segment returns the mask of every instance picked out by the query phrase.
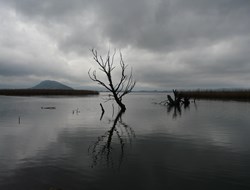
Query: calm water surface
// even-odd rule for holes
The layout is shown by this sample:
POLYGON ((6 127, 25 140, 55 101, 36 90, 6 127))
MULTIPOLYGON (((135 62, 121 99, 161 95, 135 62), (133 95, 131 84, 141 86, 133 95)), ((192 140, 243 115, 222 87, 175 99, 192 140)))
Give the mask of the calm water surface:
POLYGON ((166 98, 166 94, 148 93, 135 93, 127 96, 125 102, 127 106, 127 110, 121 117, 117 118, 118 110, 114 103, 114 110, 111 102, 104 103, 106 95, 83 97, 8 97, 0 96, 0 189, 15 190, 42 190, 57 189, 68 190, 97 189, 203 189, 224 189, 231 190, 250 189, 250 103, 238 102, 208 101, 197 101, 185 109, 179 110, 172 109, 153 103, 162 101, 166 98), (106 111, 101 119, 101 112, 100 103, 102 103, 106 111), (57 109, 40 109, 47 106, 53 106, 57 109))

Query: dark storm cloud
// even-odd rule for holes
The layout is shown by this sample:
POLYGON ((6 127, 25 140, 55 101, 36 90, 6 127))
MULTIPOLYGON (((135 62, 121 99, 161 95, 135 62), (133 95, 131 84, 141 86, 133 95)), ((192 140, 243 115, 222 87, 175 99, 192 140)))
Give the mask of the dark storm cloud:
POLYGON ((75 13, 79 13, 79 11, 84 11, 84 4, 88 1, 80 0, 70 0, 72 1, 64 0, 52 0, 54 1, 46 0, 42 1, 34 0, 25 0, 21 1, 15 0, 9 0, 4 3, 8 4, 17 10, 21 12, 27 16, 29 16, 33 18, 36 17, 46 17, 51 19, 53 18, 58 19, 63 17, 67 17, 67 16, 75 13))
MULTIPOLYGON (((148 0, 127 0, 85 1, 75 0, 71 1, 65 0, 58 0, 52 1, 46 0, 42 1, 32 0, 19 1, 15 0, 9 0, 8 3, 14 7, 19 12, 31 19, 44 19, 49 24, 55 22, 60 25, 69 25, 70 31, 67 40, 71 39, 76 48, 78 43, 83 46, 84 38, 90 38, 95 39, 98 34, 115 44, 124 46, 131 45, 151 49, 160 50, 166 48, 169 50, 177 48, 186 48, 195 45, 200 45, 213 43, 219 40, 230 38, 236 35, 249 35, 250 22, 248 22, 250 9, 250 4, 248 0, 233 1, 229 0, 208 1, 204 0, 160 0, 152 2, 148 0), (95 35, 89 35, 93 31, 95 35), (95 33, 97 29, 99 34, 95 33), (83 31, 87 28, 86 32, 83 31)), ((67 47, 69 42, 65 44, 65 38, 63 42, 67 47)))
MULTIPOLYGON (((211 87, 215 86, 230 87, 247 87, 248 74, 250 70, 250 24, 249 20, 250 6, 249 0, 166 0, 95 0, 91 1, 83 0, 46 0, 42 1, 34 0, 0 0, 2 10, 11 15, 6 20, 4 14, 1 15, 1 25, 5 24, 9 30, 0 29, 3 38, 0 38, 1 48, 5 50, 0 52, 5 58, 7 44, 12 45, 19 55, 23 53, 24 42, 19 42, 23 35, 27 40, 26 44, 30 44, 25 50, 26 54, 36 46, 37 53, 47 46, 39 44, 45 40, 53 52, 52 54, 45 52, 44 57, 53 58, 56 66, 50 65, 49 61, 40 56, 41 63, 28 66, 15 65, 15 61, 9 59, 1 59, 0 72, 2 76, 13 75, 24 75, 31 73, 40 74, 36 69, 43 65, 40 70, 50 73, 57 73, 63 75, 75 76, 75 81, 81 81, 80 71, 86 71, 94 64, 89 61, 90 54, 89 49, 94 47, 104 52, 109 48, 115 47, 124 51, 125 58, 134 69, 138 85, 163 89, 167 87, 211 87), (29 38, 29 34, 20 32, 20 28, 16 27, 20 24, 24 25, 33 38, 29 38), (38 43, 33 44, 34 39, 38 43)), ((19 61, 24 62, 29 56, 22 60, 22 55, 19 61)))

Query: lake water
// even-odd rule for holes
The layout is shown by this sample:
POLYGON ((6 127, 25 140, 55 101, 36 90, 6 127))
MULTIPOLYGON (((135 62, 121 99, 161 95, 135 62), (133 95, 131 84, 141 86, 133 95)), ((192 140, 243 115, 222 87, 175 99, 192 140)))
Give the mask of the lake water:
POLYGON ((233 190, 250 189, 250 103, 242 102, 205 101, 201 100, 191 104, 187 109, 182 108, 180 112, 155 103, 166 99, 166 94, 160 93, 134 93, 128 95, 124 100, 128 110, 120 118, 116 118, 118 109, 114 102, 104 103, 107 95, 80 97, 8 97, 0 96, 0 190, 53 190, 60 189, 64 190, 125 189, 195 189, 220 189, 233 190), (101 102, 105 109, 105 113, 101 119, 101 102), (41 109, 41 107, 56 107, 56 109, 41 109))

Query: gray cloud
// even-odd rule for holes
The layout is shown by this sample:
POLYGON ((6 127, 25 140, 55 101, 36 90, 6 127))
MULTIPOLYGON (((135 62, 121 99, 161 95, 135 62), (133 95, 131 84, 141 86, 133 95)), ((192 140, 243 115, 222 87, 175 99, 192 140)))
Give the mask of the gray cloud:
POLYGON ((248 87, 250 67, 250 25, 249 20, 250 4, 248 0, 235 1, 231 0, 158 0, 154 1, 148 0, 95 0, 91 1, 81 0, 58 0, 50 1, 26 0, 22 1, 14 0, 0 0, 1 9, 0 18, 1 25, 0 34, 0 76, 4 77, 15 76, 25 81, 29 80, 32 75, 35 81, 47 77, 52 77, 56 79, 62 79, 76 86, 88 86, 92 84, 88 79, 87 72, 89 68, 94 66, 89 49, 96 48, 102 52, 115 48, 121 49, 124 54, 125 61, 134 68, 134 73, 139 88, 162 89, 170 88, 233 87, 248 87))

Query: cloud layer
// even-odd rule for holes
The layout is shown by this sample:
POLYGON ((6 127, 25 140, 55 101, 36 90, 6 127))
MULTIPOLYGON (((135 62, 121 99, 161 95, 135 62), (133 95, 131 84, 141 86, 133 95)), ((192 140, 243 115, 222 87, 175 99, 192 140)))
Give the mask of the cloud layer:
POLYGON ((197 88, 213 88, 230 87, 234 88, 249 87, 250 74, 250 24, 249 20, 250 4, 249 0, 213 0, 209 1, 201 0, 104 0, 95 0, 91 1, 83 0, 46 0, 42 1, 34 0, 0 0, 0 87, 26 87, 46 79, 53 79, 61 81, 76 87, 89 87, 94 85, 89 79, 87 73, 90 68, 96 68, 89 49, 96 48, 105 55, 108 49, 116 48, 122 51, 126 63, 133 67, 134 75, 137 80, 137 89, 146 89, 197 88))

